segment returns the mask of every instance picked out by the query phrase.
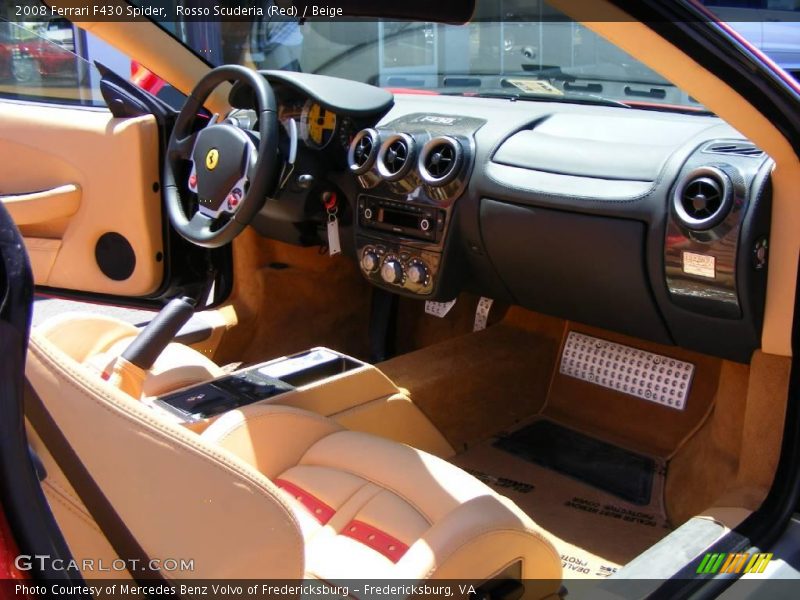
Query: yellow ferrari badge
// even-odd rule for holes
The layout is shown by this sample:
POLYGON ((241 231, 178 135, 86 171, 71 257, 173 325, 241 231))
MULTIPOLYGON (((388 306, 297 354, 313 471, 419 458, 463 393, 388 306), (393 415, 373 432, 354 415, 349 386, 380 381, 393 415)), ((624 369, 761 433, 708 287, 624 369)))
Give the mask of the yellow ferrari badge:
POLYGON ((218 163, 219 159, 219 152, 216 148, 212 148, 207 154, 205 160, 206 166, 209 171, 213 171, 216 167, 218 163))

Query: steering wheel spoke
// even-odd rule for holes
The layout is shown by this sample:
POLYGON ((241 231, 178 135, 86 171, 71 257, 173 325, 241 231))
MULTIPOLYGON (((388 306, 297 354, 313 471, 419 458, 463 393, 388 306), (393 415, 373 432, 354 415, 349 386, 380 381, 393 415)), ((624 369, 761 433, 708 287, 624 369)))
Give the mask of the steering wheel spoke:
POLYGON ((215 220, 214 218, 206 215, 198 211, 193 216, 188 223, 188 227, 197 234, 200 235, 209 230, 213 227, 215 220))
POLYGON ((190 160, 196 143, 199 131, 181 138, 172 140, 170 144, 170 151, 176 159, 190 160))

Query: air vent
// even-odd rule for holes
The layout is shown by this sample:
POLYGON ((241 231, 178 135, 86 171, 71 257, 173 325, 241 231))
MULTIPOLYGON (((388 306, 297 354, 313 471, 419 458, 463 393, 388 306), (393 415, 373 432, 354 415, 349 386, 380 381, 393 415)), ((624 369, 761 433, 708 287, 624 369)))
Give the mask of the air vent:
POLYGON ((692 230, 703 231, 713 228, 724 220, 730 212, 732 204, 732 197, 730 180, 726 174, 714 167, 705 167, 691 172, 677 187, 673 200, 674 208, 678 218, 685 226, 692 230))
POLYGON ((437 137, 428 142, 424 147, 420 155, 418 167, 423 180, 431 186, 442 186, 453 180, 459 171, 463 156, 461 144, 455 139, 448 137, 437 137))
POLYGON ((379 146, 379 135, 377 131, 373 129, 365 129, 356 134, 350 146, 348 154, 348 164, 351 172, 359 175, 365 173, 374 165, 379 146))
POLYGON ((412 137, 406 134, 395 134, 387 139, 381 147, 378 156, 378 169, 381 175, 388 181, 396 181, 402 179, 408 172, 413 162, 415 145, 412 137))
POLYGON ((763 151, 750 142, 734 140, 730 141, 716 142, 709 144, 702 150, 708 153, 724 155, 733 155, 758 158, 764 155, 763 151))
POLYGON ((395 174, 403 170, 409 157, 409 148, 405 141, 401 139, 395 141, 389 145, 383 162, 388 172, 392 174, 395 174))

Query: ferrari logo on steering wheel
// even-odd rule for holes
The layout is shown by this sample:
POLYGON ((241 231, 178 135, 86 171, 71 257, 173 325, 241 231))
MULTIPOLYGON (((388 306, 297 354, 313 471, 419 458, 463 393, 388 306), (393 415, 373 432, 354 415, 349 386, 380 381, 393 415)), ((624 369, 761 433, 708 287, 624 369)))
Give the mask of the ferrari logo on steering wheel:
POLYGON ((219 161, 219 152, 216 148, 212 148, 207 154, 205 160, 206 167, 209 171, 213 171, 216 167, 219 161))

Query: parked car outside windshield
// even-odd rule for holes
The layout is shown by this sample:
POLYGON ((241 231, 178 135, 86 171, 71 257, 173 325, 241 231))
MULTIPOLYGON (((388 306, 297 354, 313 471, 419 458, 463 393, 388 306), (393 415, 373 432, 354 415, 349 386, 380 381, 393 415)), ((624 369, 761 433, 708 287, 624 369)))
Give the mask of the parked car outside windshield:
POLYGON ((284 69, 334 76, 394 89, 422 90, 444 94, 507 96, 616 105, 645 104, 666 109, 704 110, 703 106, 637 60, 540 0, 479 0, 474 20, 465 26, 423 22, 357 20, 311 20, 301 23, 290 18, 271 18, 266 16, 243 23, 160 23, 210 64, 236 63, 260 69, 284 69))

